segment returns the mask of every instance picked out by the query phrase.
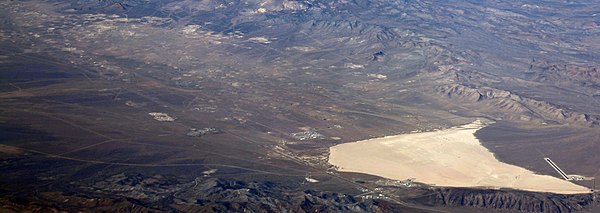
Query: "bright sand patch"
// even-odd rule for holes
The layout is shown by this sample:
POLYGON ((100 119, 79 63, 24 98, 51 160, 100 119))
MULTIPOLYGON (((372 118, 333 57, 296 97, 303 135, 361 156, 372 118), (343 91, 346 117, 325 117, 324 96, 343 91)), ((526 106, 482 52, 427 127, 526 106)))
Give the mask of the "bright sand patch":
POLYGON ((589 189, 561 179, 546 175, 538 175, 526 169, 498 161, 490 151, 481 145, 479 141, 473 134, 485 125, 478 120, 470 124, 438 131, 390 136, 337 145, 330 148, 329 163, 338 167, 339 171, 371 174, 391 179, 402 180, 413 178, 418 182, 441 186, 464 187, 511 188, 531 191, 559 193, 564 194, 590 193, 589 189))

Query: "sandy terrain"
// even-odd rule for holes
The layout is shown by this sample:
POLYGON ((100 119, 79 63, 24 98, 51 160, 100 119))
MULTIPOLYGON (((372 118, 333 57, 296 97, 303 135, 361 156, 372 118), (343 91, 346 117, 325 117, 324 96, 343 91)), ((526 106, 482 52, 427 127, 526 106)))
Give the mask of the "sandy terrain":
POLYGON ((570 182, 547 175, 538 175, 526 169, 498 161, 489 150, 482 146, 474 135, 477 130, 484 127, 483 123, 478 120, 470 124, 434 132, 417 133, 391 136, 337 145, 330 148, 329 162, 339 167, 339 171, 366 173, 391 179, 402 180, 413 178, 418 182, 441 186, 468 187, 511 188, 532 191, 549 192, 565 194, 588 193, 588 189, 570 182))

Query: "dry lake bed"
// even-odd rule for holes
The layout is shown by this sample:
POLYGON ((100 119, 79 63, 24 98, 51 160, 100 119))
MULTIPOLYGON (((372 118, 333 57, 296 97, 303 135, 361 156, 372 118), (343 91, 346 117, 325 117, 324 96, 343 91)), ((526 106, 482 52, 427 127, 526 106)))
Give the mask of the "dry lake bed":
POLYGON ((480 144, 474 133, 486 125, 481 121, 477 120, 472 123, 465 125, 437 131, 390 136, 337 145, 330 148, 329 162, 343 172, 354 172, 370 174, 397 180, 413 179, 418 182, 439 186, 462 187, 509 188, 532 191, 567 194, 590 193, 589 189, 564 180, 547 175, 540 175, 524 168, 498 161, 492 153, 480 144))

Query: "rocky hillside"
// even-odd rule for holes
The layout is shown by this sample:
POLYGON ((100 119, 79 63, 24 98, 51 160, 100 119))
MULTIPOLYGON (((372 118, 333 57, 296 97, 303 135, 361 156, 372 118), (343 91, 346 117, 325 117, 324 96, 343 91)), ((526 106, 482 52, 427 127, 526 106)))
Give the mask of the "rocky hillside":
POLYGON ((497 114, 500 118, 509 119, 532 120, 532 121, 563 124, 573 124, 591 127, 597 126, 599 119, 597 116, 570 111, 559 106, 543 101, 521 96, 508 91, 487 87, 474 88, 458 84, 436 86, 435 92, 446 97, 452 101, 473 106, 477 111, 486 112, 490 114, 497 114))
POLYGON ((600 74, 599 67, 591 65, 585 64, 576 64, 557 61, 557 62, 546 61, 542 61, 533 59, 530 64, 529 68, 525 73, 527 77, 540 82, 548 82, 571 81, 579 82, 583 84, 596 84, 600 83, 600 74))
POLYGON ((483 209, 508 210, 510 212, 541 212, 545 213, 562 212, 574 212, 588 209, 594 204, 593 195, 558 195, 515 191, 464 189, 456 188, 447 188, 445 189, 437 189, 428 196, 415 199, 418 202, 428 203, 432 205, 461 206, 471 207, 483 209))
MULTIPOLYGON (((180 181, 176 177, 152 176, 137 174, 117 174, 95 183, 89 188, 85 184, 81 187, 93 197, 82 196, 77 193, 43 192, 34 201, 17 197, 0 199, 0 212, 17 212, 80 211, 84 210, 105 211, 110 209, 119 211, 190 212, 338 212, 386 212, 404 210, 412 212, 418 209, 400 205, 385 199, 364 199, 341 193, 310 190, 293 190, 273 182, 246 182, 238 180, 204 177, 190 182, 180 181), (60 207, 52 204, 61 201, 60 207)), ((494 190, 455 188, 428 188, 420 190, 422 195, 415 198, 408 198, 407 202, 441 208, 456 207, 470 207, 473 211, 499 210, 548 213, 555 212, 571 212, 594 209, 593 195, 561 195, 508 190, 494 190)))
POLYGON ((309 190, 298 191, 289 189, 272 182, 247 182, 230 179, 208 178, 199 178, 191 182, 180 182, 171 177, 118 174, 96 183, 93 187, 88 189, 93 197, 79 195, 75 193, 45 192, 40 194, 33 200, 15 197, 0 199, 0 212, 51 212, 106 211, 110 209, 114 211, 123 212, 139 211, 144 212, 150 211, 155 212, 388 212, 394 209, 407 208, 386 201, 364 200, 359 200, 347 194, 309 190), (58 202, 62 202, 60 206, 53 205, 58 202))

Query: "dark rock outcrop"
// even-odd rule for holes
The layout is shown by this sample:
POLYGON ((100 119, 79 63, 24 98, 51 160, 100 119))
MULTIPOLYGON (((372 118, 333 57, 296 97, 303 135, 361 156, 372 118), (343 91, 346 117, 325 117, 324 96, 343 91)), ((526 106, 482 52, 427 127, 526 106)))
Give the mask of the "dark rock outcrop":
POLYGON ((562 195, 538 193, 519 191, 487 190, 452 188, 435 189, 430 195, 413 200, 420 203, 438 206, 440 205, 451 206, 472 207, 484 209, 505 210, 523 212, 572 212, 584 210, 593 204, 594 200, 592 194, 566 195, 562 195))

